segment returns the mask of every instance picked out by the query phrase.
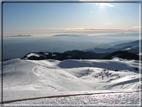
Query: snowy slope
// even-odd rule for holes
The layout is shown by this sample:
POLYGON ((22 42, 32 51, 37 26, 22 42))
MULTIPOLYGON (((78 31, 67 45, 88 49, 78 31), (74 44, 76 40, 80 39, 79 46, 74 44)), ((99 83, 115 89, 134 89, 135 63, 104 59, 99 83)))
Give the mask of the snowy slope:
POLYGON ((134 92, 132 93, 109 93, 101 94, 87 95, 75 96, 61 97, 49 98, 39 99, 23 101, 18 102, 14 102, 10 104, 5 104, 5 106, 11 106, 9 105, 17 106, 21 105, 26 106, 47 106, 45 107, 50 106, 50 107, 57 106, 67 106, 65 107, 71 106, 76 107, 80 106, 95 107, 93 106, 101 107, 99 106, 103 107, 101 106, 116 107, 116 106, 119 107, 124 106, 129 107, 133 106, 135 107, 139 107, 141 106, 140 102, 140 98, 139 98, 140 96, 138 92, 134 92))
MULTIPOLYGON (((79 94, 101 92, 124 92, 131 91, 133 95, 134 93, 138 94, 139 93, 134 91, 138 91, 141 87, 139 79, 141 79, 141 74, 138 73, 142 70, 139 67, 139 61, 135 60, 124 60, 119 58, 115 58, 111 60, 68 60, 60 61, 51 59, 47 60, 30 60, 14 59, 7 61, 6 60, 3 64, 3 99, 4 101, 21 99, 38 97, 62 95, 71 94, 79 94), (139 68, 139 71, 135 69, 133 68, 139 68)), ((138 100, 132 103, 138 104, 138 100)), ((139 97, 136 98, 139 99, 139 97)), ((90 98, 92 97, 91 95, 90 98)), ((29 101, 25 102, 26 103, 29 101)))

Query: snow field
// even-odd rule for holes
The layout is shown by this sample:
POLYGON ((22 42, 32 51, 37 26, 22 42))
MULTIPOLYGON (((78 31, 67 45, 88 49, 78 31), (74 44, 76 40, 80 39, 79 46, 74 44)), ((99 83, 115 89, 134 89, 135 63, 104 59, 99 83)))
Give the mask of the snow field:
MULTIPOLYGON (((20 99, 29 98, 40 97, 54 95, 61 95, 77 93, 87 93, 99 91, 103 92, 108 91, 114 91, 118 92, 125 91, 132 91, 132 93, 130 94, 123 93, 121 97, 126 97, 127 101, 134 93, 134 96, 138 95, 138 92, 133 92, 133 91, 141 89, 141 84, 139 80, 141 76, 138 71, 134 70, 135 67, 139 68, 139 62, 134 60, 125 60, 117 58, 112 59, 114 60, 69 60, 59 61, 50 59, 48 60, 28 60, 14 59, 7 61, 6 60, 3 64, 3 96, 4 101, 20 99)), ((92 104, 91 102, 96 100, 97 102, 92 102, 95 104, 105 104, 105 103, 109 104, 108 102, 104 102, 103 98, 101 98, 99 103, 99 100, 99 99, 93 97, 89 95, 88 96, 87 98, 92 99, 85 103, 86 104, 92 104)), ((49 98, 48 100, 44 99, 39 99, 31 102, 35 103, 41 104, 40 100, 41 101, 43 101, 43 104, 52 104, 48 102, 49 98)), ((123 103, 123 102, 120 101, 116 102, 118 96, 116 94, 116 100, 114 97, 114 101, 111 100, 111 96, 113 99, 114 95, 114 94, 110 96, 110 103, 110 104, 114 104, 123 103)), ((72 104, 85 104, 79 101, 77 102, 71 100, 77 98, 72 96, 70 100, 67 98, 64 99, 73 102, 72 104)), ((138 101, 134 101, 133 97, 131 102, 126 102, 123 104, 138 104, 138 102, 139 96, 136 96, 137 100, 138 101)), ((25 104, 33 104, 27 101, 25 102, 21 101, 25 104)), ((64 103, 60 103, 60 101, 56 101, 60 104, 68 104, 69 102, 64 103)), ((83 96, 77 96, 82 99, 83 96)), ((105 97, 108 94, 104 94, 105 97)), ((101 97, 103 95, 97 95, 101 97)), ((53 103, 53 104, 57 104, 58 103, 53 103)), ((52 99, 50 99, 51 101, 52 103, 52 99)), ((22 104, 20 101, 19 103, 22 104)))

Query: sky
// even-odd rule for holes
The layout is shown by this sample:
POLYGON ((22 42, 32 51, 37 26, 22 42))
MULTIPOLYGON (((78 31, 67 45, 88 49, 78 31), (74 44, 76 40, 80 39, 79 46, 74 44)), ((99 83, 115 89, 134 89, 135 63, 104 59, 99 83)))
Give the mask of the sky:
POLYGON ((139 13, 140 4, 138 3, 3 3, 3 36, 27 35, 38 36, 36 37, 45 36, 51 36, 59 34, 82 34, 93 35, 97 34, 114 33, 138 33, 139 31, 140 11, 139 13))

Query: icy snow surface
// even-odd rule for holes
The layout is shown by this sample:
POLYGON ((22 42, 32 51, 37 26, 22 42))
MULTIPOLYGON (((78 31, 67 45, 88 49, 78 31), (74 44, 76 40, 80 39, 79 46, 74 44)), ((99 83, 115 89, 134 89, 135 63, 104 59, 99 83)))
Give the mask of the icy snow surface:
POLYGON ((138 72, 142 70, 139 67, 139 61, 135 60, 124 60, 119 58, 115 58, 111 60, 68 60, 60 61, 51 59, 47 60, 30 60, 14 59, 7 61, 3 62, 3 99, 5 103, 5 106, 14 105, 19 105, 17 104, 23 105, 27 104, 27 106, 42 104, 46 105, 73 105, 77 104, 78 105, 82 104, 88 105, 97 104, 101 105, 118 104, 126 105, 125 104, 135 105, 135 104, 139 105, 141 100, 139 90, 141 90, 141 74, 138 72), (69 95, 65 97, 55 97, 62 95, 69 95), (81 94, 83 95, 72 96, 76 94, 81 94), (135 70, 134 68, 139 68, 139 70, 135 70), (11 101, 10 103, 6 103, 6 101, 11 101), (52 98, 48 98, 49 96, 53 96, 52 98), (19 99, 23 99, 23 101, 19 101, 19 99), (90 96, 89 93, 93 93, 90 96), (36 98, 38 99, 31 99, 36 98))

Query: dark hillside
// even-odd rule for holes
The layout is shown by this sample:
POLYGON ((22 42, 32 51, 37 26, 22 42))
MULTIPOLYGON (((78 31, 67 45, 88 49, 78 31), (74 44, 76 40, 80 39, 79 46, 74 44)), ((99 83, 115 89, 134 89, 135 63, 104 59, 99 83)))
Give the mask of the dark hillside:
POLYGON ((139 56, 135 54, 125 51, 118 51, 114 52, 110 54, 103 58, 104 59, 111 59, 115 57, 117 57, 125 59, 132 59, 139 60, 139 56))

